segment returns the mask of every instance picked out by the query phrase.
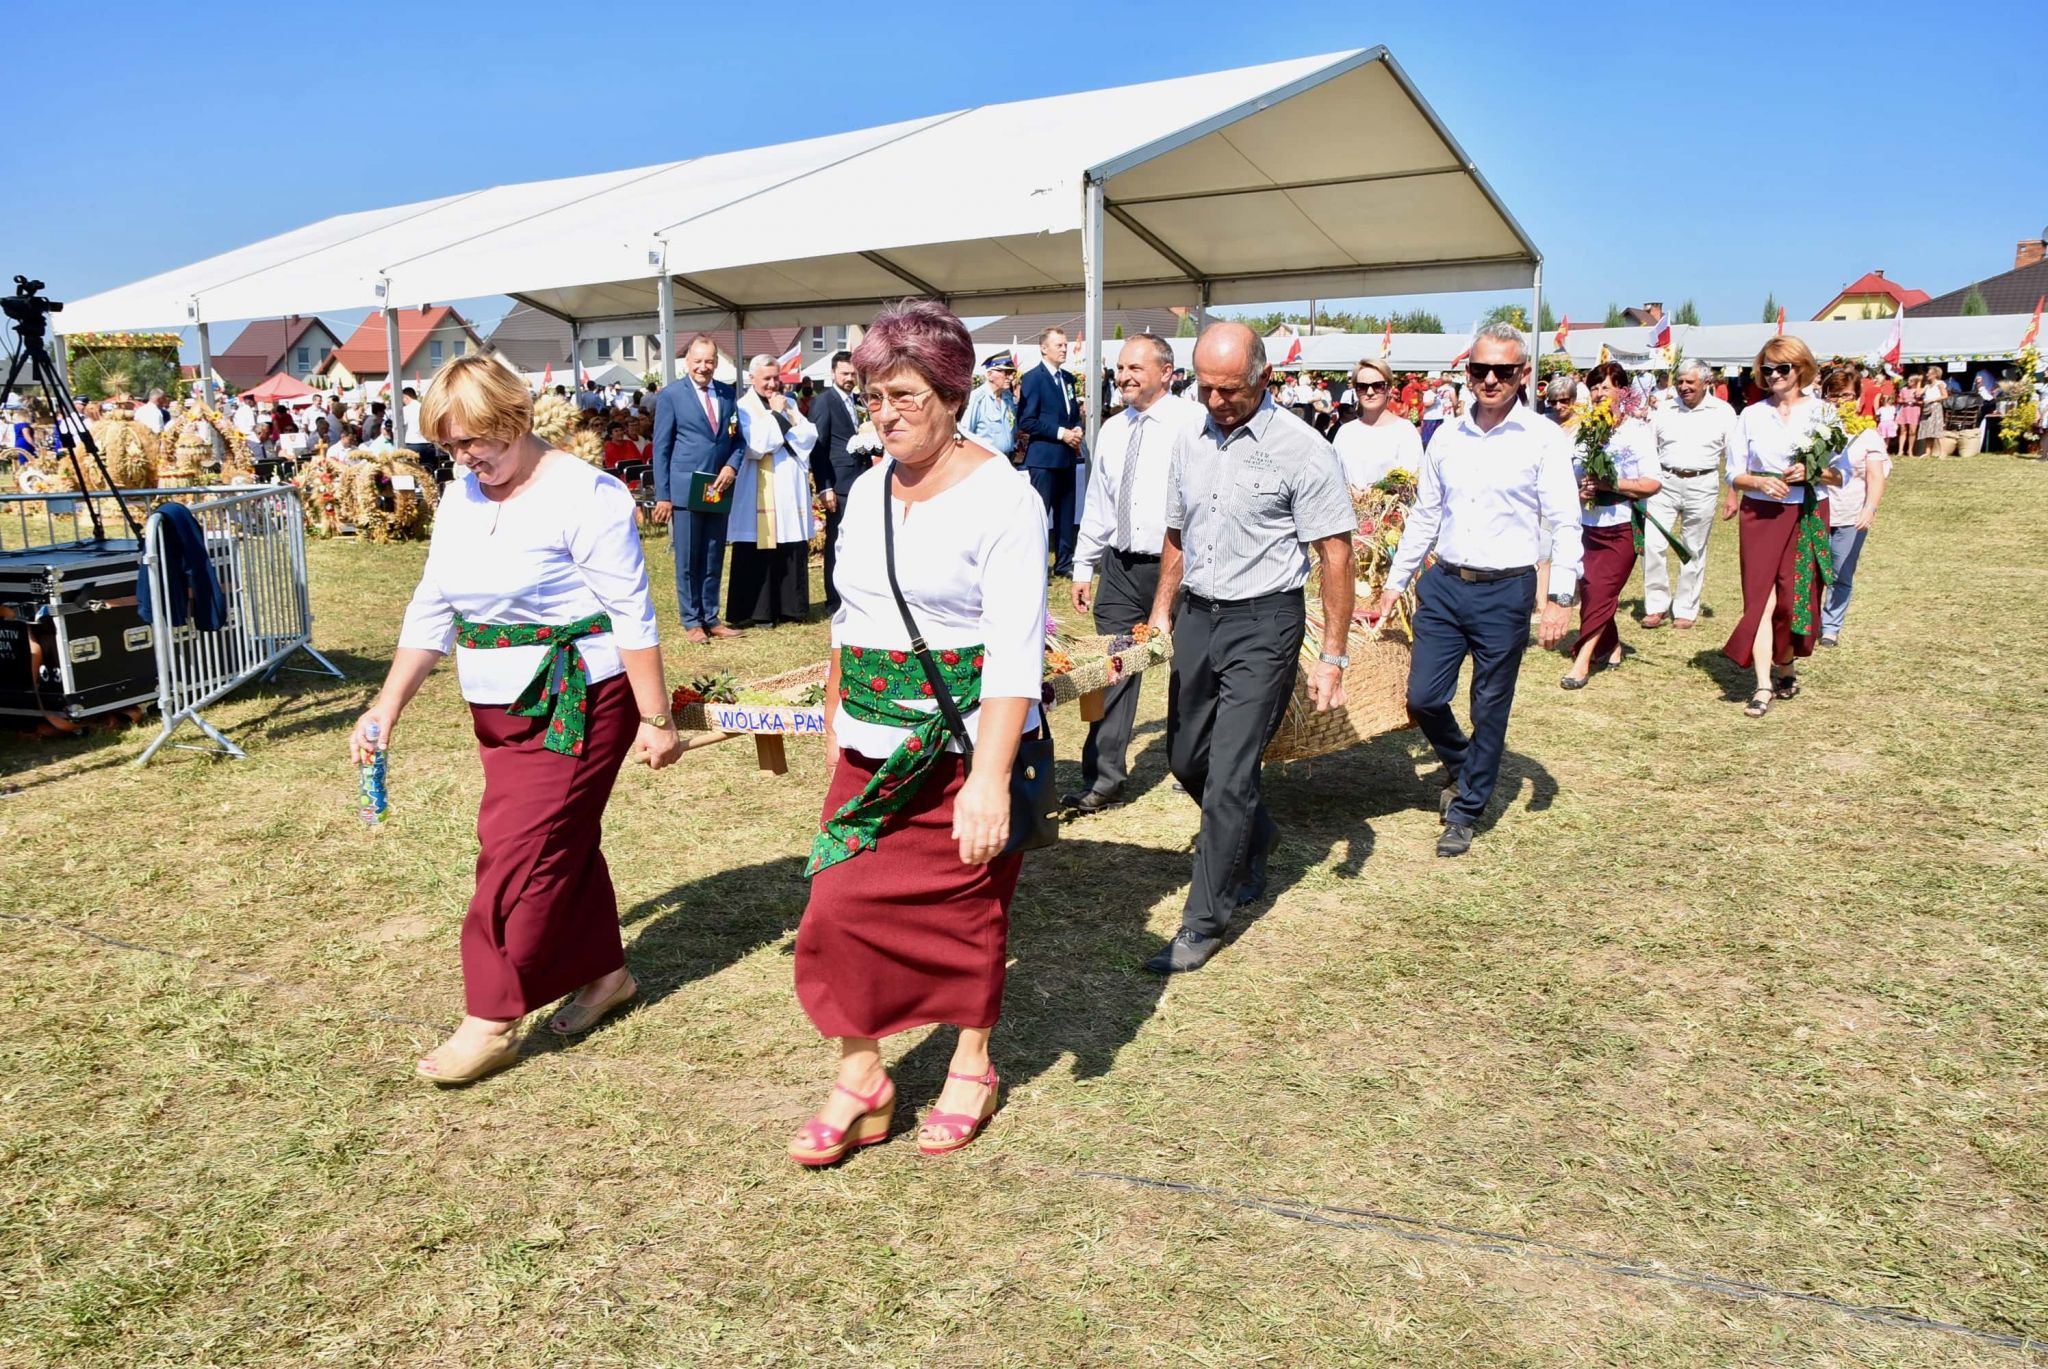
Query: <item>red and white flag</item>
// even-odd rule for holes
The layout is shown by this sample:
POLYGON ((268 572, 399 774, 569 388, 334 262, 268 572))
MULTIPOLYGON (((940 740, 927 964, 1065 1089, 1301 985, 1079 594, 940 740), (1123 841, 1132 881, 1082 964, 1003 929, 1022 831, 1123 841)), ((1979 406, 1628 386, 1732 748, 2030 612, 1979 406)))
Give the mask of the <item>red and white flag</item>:
POLYGON ((1785 312, 1785 307, 1781 305, 1778 310, 1776 320, 1776 333, 1781 336, 1784 334, 1786 313, 1785 312))
POLYGON ((542 384, 543 390, 552 386, 552 365, 551 361, 545 364, 542 384))
POLYGON ((1383 361, 1390 358, 1394 328, 1390 322, 1384 331, 1381 343, 1380 358, 1383 361))
POLYGON ((1451 360, 1450 365, 1454 367, 1461 365, 1471 356, 1476 342, 1477 325, 1475 325, 1464 346, 1451 360))
POLYGON ((2028 326, 2019 345, 2021 350, 2037 346, 2039 339, 2040 327, 2044 304, 2048 304, 2048 296, 2039 297, 2028 326))
POLYGON ((1566 351, 1568 335, 1571 328, 1570 320, 1567 314, 1562 320, 1554 336, 1554 350, 1561 352, 1566 351))
POLYGON ((1670 348, 1672 337, 1671 323, 1668 317, 1661 317, 1652 328, 1650 346, 1652 350, 1670 348))
POLYGON ((1292 338, 1286 354, 1282 360, 1281 365, 1290 365, 1298 362, 1302 354, 1301 340, 1297 336, 1292 338))
POLYGON ((1903 318, 1902 314, 1893 316, 1891 329, 1880 357, 1887 366, 1899 368, 1902 358, 1902 324, 1903 318))
POLYGON ((777 371, 783 385, 795 385, 801 377, 802 329, 799 328, 796 339, 786 351, 777 358, 777 371))

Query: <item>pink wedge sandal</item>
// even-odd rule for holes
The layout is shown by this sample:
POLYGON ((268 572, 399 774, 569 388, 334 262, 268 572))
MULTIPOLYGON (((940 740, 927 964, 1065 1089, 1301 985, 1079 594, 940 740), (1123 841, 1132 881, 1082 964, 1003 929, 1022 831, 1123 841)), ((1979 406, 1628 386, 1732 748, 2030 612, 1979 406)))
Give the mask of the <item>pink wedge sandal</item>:
POLYGON ((942 1155, 964 1148, 978 1137, 997 1109, 1000 1084, 999 1078, 992 1066, 986 1073, 978 1076, 949 1071, 948 1078, 978 1083, 991 1090, 980 1115, 932 1111, 919 1128, 918 1147, 925 1155, 942 1155))
POLYGON ((805 1123, 789 1147, 790 1159, 807 1167, 822 1167, 836 1163, 852 1149, 880 1143, 887 1139, 895 1100, 893 1081, 886 1078, 884 1084, 868 1097, 835 1083, 834 1090, 854 1098, 865 1110, 844 1129, 833 1127, 814 1117, 805 1123))

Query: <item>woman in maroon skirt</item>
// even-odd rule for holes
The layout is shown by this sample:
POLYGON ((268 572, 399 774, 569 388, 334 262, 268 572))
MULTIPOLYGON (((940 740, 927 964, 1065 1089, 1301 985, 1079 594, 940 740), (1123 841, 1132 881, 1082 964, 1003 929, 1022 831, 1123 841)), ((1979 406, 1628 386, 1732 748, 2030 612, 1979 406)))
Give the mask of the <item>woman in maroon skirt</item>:
POLYGON ((616 899, 599 843, 601 819, 618 770, 629 753, 658 769, 680 755, 680 740, 669 718, 658 639, 630 494, 619 481, 533 435, 531 398, 510 372, 491 359, 460 358, 440 372, 421 407, 422 432, 454 455, 466 473, 450 484, 438 510, 429 554, 382 691, 356 727, 350 746, 358 764, 389 745, 401 713, 451 646, 485 770, 475 890, 460 937, 467 1013, 454 1034, 417 1063, 419 1076, 440 1085, 467 1083, 513 1062, 520 1054, 513 1028, 533 1008, 573 993, 547 1025, 559 1035, 578 1034, 633 997, 637 987, 624 965, 616 899))
POLYGON ((794 948, 797 998, 820 1033, 839 1042, 837 1080, 824 1105, 789 1143, 793 1160, 821 1166, 888 1136, 896 1092, 881 1062, 880 1038, 938 1023, 960 1029, 944 1089, 918 1132, 920 1150, 939 1155, 971 1143, 995 1109, 999 1084, 988 1050, 1003 992, 1008 914, 1022 853, 1007 853, 1010 772, 1022 735, 1037 724, 1045 624, 1047 539, 1043 506, 1021 471, 957 432, 975 355, 965 326, 942 306, 921 300, 882 313, 852 355, 887 459, 859 477, 846 498, 835 556, 837 593, 826 709, 838 756, 809 865, 813 885, 794 948), (884 519, 893 530, 895 580, 974 741, 971 769, 946 729, 891 588, 884 519))
POLYGON ((1619 596, 1637 562, 1632 502, 1658 492, 1662 482, 1649 473, 1655 466, 1655 440, 1649 424, 1633 410, 1638 406, 1625 368, 1610 360, 1591 369, 1586 378, 1593 406, 1605 402, 1620 418, 1606 448, 1616 468, 1613 482, 1598 481, 1586 472, 1584 450, 1574 443, 1574 466, 1580 482, 1583 561, 1579 586, 1580 632, 1572 666, 1559 682, 1566 691, 1584 688, 1596 661, 1609 670, 1620 666, 1625 658, 1616 621, 1619 596))
POLYGON ((1740 567, 1744 612, 1722 651, 1728 659, 1755 672, 1755 686, 1745 713, 1763 718, 1775 700, 1789 700, 1800 692, 1795 659, 1811 655, 1820 633, 1823 581, 1832 577, 1828 540, 1829 507, 1823 489, 1840 486, 1852 470, 1841 447, 1823 461, 1813 455, 1813 444, 1835 416, 1833 406, 1806 393, 1818 374, 1814 356, 1800 338, 1782 334, 1769 339, 1756 357, 1753 374, 1768 398, 1741 411, 1726 460, 1729 489, 1721 517, 1740 516, 1740 567))

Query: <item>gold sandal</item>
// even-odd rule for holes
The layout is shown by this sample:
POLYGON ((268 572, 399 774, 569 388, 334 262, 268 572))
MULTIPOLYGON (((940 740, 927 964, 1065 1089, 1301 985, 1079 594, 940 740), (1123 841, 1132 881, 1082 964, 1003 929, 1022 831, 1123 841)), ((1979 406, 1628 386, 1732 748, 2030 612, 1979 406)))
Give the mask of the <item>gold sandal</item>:
POLYGON ((580 1004, 573 998, 547 1021, 547 1030, 561 1036, 574 1036, 589 1030, 606 1016, 636 998, 638 990, 637 982, 629 976, 623 986, 609 997, 596 1004, 580 1004))
POLYGON ((447 1041, 433 1049, 416 1067, 417 1077, 442 1086, 468 1084, 506 1067, 518 1060, 521 1052, 512 1032, 492 1038, 492 1044, 477 1050, 457 1053, 447 1041), (431 1070, 425 1067, 430 1060, 439 1067, 431 1070))

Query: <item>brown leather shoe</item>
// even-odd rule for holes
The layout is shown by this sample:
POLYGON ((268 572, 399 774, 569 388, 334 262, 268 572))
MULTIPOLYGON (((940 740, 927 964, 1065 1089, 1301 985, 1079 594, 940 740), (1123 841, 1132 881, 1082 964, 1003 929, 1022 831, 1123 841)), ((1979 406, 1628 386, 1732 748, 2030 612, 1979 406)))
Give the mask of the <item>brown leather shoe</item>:
POLYGON ((723 639, 744 637, 746 634, 744 630, 736 628, 724 623, 718 623, 709 628, 708 632, 711 637, 723 639))
POLYGON ((1640 626, 1645 629, 1655 629, 1663 627, 1667 620, 1667 615, 1661 612, 1646 614, 1641 620, 1640 626))
POLYGON ((697 644, 705 644, 709 639, 704 629, 700 627, 688 628, 685 634, 686 641, 697 644))
POLYGON ((1672 624, 1674 628, 1681 630, 1690 630, 1694 628, 1696 620, 1692 619, 1674 618, 1672 624))

